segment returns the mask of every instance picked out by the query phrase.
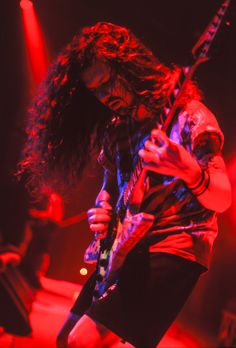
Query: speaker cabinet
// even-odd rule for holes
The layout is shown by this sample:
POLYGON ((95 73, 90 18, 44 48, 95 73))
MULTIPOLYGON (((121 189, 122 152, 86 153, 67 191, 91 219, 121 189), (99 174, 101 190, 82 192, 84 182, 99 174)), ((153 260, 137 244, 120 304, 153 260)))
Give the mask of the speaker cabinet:
POLYGON ((29 314, 31 310, 32 304, 34 297, 33 293, 27 282, 25 280, 18 268, 10 265, 8 265, 6 271, 0 273, 0 326, 3 326, 6 332, 18 335, 25 336, 31 333, 32 330, 29 319, 29 314))

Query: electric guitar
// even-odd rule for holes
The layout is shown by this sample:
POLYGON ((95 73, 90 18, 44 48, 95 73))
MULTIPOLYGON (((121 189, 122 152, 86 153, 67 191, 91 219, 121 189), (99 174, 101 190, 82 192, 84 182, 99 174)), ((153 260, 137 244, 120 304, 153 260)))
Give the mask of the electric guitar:
MULTIPOLYGON (((119 197, 119 201, 122 201, 126 214, 121 224, 118 210, 115 214, 111 221, 106 238, 92 241, 85 253, 84 260, 89 263, 97 262, 97 279, 94 294, 94 301, 102 295, 114 283, 127 255, 130 251, 145 235, 152 225, 154 220, 154 216, 143 212, 139 212, 131 210, 130 205, 130 200, 134 192, 139 192, 140 202, 136 202, 136 211, 141 204, 145 189, 145 171, 141 158, 124 190, 119 197)), ((161 114, 159 122, 161 123, 163 131, 167 132, 174 119, 177 109, 177 105, 186 84, 192 77, 197 67, 208 59, 207 54, 228 8, 231 0, 224 0, 219 9, 193 48, 192 51, 191 63, 189 65, 182 67, 178 80, 175 85, 161 114)))

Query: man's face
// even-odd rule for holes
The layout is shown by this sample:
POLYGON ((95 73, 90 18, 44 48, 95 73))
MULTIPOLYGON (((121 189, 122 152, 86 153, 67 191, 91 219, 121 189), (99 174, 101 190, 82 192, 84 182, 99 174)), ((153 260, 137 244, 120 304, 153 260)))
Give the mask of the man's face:
POLYGON ((85 84, 88 89, 90 89, 99 100, 117 114, 121 116, 126 115, 131 115, 133 113, 137 106, 135 94, 133 93, 129 84, 127 80, 120 75, 115 72, 109 65, 103 62, 99 61, 95 61, 92 65, 83 72, 82 77, 85 84))

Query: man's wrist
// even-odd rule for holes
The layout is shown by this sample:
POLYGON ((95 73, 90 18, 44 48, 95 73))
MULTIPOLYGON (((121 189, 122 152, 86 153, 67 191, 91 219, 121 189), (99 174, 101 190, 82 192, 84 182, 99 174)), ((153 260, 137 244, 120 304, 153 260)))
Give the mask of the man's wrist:
POLYGON ((194 188, 192 187, 198 186, 198 185, 202 178, 202 169, 199 165, 197 166, 196 166, 187 172, 185 174, 184 180, 186 184, 189 188, 194 188))
POLYGON ((191 191, 196 197, 201 195, 208 189, 210 182, 210 176, 206 169, 201 169, 201 175, 195 183, 193 186, 193 182, 190 186, 190 184, 187 184, 188 187, 191 191))

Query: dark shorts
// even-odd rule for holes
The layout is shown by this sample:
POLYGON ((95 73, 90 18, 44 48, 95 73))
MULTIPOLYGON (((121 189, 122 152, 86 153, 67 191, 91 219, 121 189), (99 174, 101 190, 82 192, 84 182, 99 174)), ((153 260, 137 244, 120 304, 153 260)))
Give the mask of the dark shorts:
POLYGON ((116 334, 136 347, 148 348, 155 347, 161 339, 180 311, 187 299, 204 268, 200 265, 177 256, 163 253, 149 253, 145 250, 135 250, 129 254, 121 271, 118 284, 110 290, 100 299, 90 306, 86 312, 92 319, 101 323, 116 334))

